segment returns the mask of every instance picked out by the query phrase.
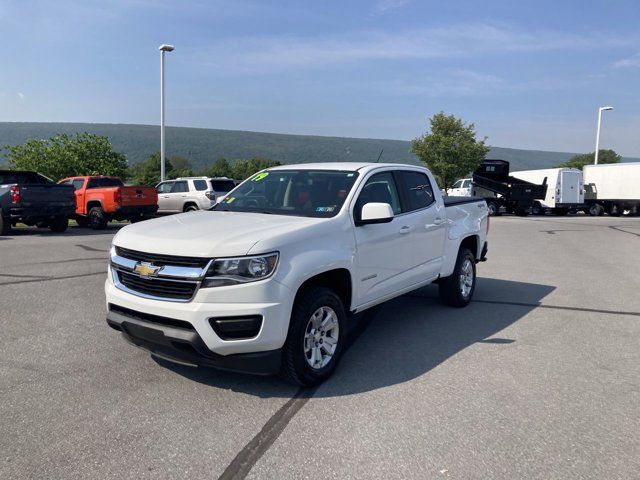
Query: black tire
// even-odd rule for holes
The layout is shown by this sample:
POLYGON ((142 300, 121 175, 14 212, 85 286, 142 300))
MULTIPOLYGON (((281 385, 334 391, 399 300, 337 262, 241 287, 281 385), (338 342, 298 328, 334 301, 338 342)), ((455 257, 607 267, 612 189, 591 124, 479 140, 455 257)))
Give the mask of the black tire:
POLYGON ((544 215, 545 211, 545 210, 541 204, 539 203, 541 202, 535 202, 532 208, 532 215, 544 215))
POLYGON ((68 218, 65 216, 58 216, 53 219, 49 221, 49 227, 51 231, 57 233, 61 233, 67 230, 68 226, 68 218))
MULTIPOLYGON (((293 383, 303 386, 309 386, 321 383, 331 375, 339 360, 346 339, 347 317, 341 300, 335 292, 327 288, 321 287, 312 287, 299 294, 294 304, 289 327, 287 338, 282 351, 282 362, 281 373, 284 378, 293 383), (323 307, 331 309, 335 314, 337 321, 337 338, 335 348, 331 357, 323 367, 313 368, 310 364, 310 359, 305 351, 305 337, 308 333, 308 327, 312 327, 312 316, 323 307)), ((322 344, 326 337, 323 331, 318 343, 322 344)), ((317 349, 322 352, 325 347, 321 345, 317 349)), ((308 355, 315 355, 310 351, 308 355)))
POLYGON ((199 209, 196 205, 192 204, 189 204, 185 206, 183 211, 186 212, 191 212, 198 211, 199 209))
POLYGON ((39 228, 49 228, 50 226, 50 222, 46 221, 40 221, 36 223, 36 227, 39 228))
POLYGON ((144 218, 140 215, 141 216, 136 216, 128 219, 131 224, 137 223, 143 220, 144 218))
POLYGON ((83 216, 79 216, 74 218, 79 227, 87 227, 89 223, 89 221, 88 217, 83 216))
POLYGON ((476 266, 475 257, 469 249, 465 248, 461 248, 458 254, 455 267, 453 272, 450 276, 440 279, 439 284, 439 292, 441 300, 447 305, 455 307, 465 307, 472 299, 476 284, 476 266), (471 268, 472 272, 472 283, 471 288, 465 295, 462 288, 462 275, 467 273, 463 269, 471 268), (470 265, 465 262, 470 261, 470 265))
POLYGON ((501 215, 500 211, 500 207, 498 203, 492 201, 488 201, 487 204, 488 212, 490 216, 497 216, 501 215))
POLYGON ((108 223, 108 219, 105 214, 101 207, 92 207, 89 211, 88 215, 88 219, 90 227, 95 230, 104 230, 108 223))
POLYGON ((589 208, 589 214, 592 216, 602 216, 604 212, 604 208, 601 205, 597 204, 592 204, 589 208))
POLYGON ((11 224, 10 220, 2 216, 1 211, 0 212, 0 235, 7 235, 10 233, 11 229, 11 224))
POLYGON ((621 216, 623 209, 618 205, 615 204, 610 206, 607 213, 611 216, 621 216))

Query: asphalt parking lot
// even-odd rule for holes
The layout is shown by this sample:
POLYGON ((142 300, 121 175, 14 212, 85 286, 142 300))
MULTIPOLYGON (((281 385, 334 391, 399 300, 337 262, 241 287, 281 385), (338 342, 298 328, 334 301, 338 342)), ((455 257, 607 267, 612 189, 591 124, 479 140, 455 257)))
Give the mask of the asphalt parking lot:
POLYGON ((478 267, 479 279, 474 302, 461 311, 441 306, 432 285, 384 305, 348 349, 334 377, 315 390, 301 391, 275 378, 264 378, 183 367, 156 360, 129 345, 106 325, 103 286, 109 243, 118 226, 99 233, 75 227, 60 236, 33 229, 17 229, 13 235, 0 238, 0 310, 2 330, 0 356, 0 478, 339 478, 598 478, 639 478, 640 460, 640 218, 581 217, 497 217, 491 221, 489 260, 478 267))

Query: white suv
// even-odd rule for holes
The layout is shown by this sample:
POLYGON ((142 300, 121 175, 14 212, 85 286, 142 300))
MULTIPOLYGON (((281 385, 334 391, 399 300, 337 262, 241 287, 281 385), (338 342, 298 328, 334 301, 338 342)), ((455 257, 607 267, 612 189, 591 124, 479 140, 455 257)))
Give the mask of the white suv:
POLYGON ((231 179, 224 177, 215 178, 201 177, 184 177, 162 182, 156 186, 158 194, 158 213, 177 213, 208 209, 214 205, 217 199, 225 195, 235 187, 235 182, 231 179))

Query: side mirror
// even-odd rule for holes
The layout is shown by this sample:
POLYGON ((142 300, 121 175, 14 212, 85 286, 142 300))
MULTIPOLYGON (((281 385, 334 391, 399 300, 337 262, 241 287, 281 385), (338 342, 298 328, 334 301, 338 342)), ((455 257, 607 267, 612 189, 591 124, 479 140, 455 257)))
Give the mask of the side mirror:
POLYGON ((394 214, 393 210, 390 204, 384 203, 371 202, 364 205, 361 212, 360 219, 357 223, 357 225, 377 224, 390 222, 393 220, 394 214))

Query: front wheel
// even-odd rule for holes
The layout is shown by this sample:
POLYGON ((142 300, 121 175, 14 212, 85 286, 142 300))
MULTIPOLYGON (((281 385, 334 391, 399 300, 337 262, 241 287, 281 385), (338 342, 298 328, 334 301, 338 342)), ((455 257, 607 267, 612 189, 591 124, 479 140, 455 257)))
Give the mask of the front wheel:
POLYGON ((282 375, 292 382, 302 386, 308 386, 317 384, 329 377, 335 368, 342 352, 346 331, 346 314, 341 299, 332 290, 322 287, 313 287, 299 295, 294 305, 289 327, 287 339, 283 348, 282 363, 282 375))
POLYGON ((455 307, 465 307, 471 300, 475 289, 476 279, 476 268, 475 257, 469 249, 461 248, 458 255, 453 273, 451 275, 440 280, 439 285, 439 292, 441 300, 447 305, 455 307))
POLYGON ((104 230, 108 223, 108 219, 105 214, 101 207, 92 207, 88 214, 89 224, 92 229, 97 230, 104 230))

